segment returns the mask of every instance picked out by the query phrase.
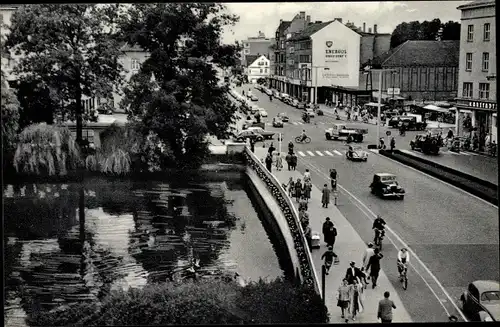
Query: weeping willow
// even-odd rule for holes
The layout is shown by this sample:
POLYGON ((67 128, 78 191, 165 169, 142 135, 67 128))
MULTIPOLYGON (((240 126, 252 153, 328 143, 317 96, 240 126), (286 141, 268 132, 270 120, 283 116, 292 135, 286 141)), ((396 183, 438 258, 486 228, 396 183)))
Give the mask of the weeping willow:
POLYGON ((68 128, 55 125, 48 125, 44 123, 28 125, 20 134, 18 138, 17 147, 13 161, 14 166, 17 172, 40 175, 66 175, 69 170, 73 170, 77 168, 82 164, 79 149, 74 138, 68 128))

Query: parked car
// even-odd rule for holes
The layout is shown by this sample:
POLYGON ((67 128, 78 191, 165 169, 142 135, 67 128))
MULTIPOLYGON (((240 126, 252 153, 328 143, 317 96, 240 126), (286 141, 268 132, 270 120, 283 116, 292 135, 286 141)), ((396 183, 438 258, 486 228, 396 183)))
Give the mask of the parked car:
POLYGON ((478 280, 469 284, 467 290, 462 294, 460 298, 462 305, 462 310, 471 320, 488 322, 500 320, 500 283, 496 281, 484 280, 478 280))
POLYGON ((276 132, 268 131, 267 131, 260 127, 248 127, 247 131, 248 130, 252 131, 258 134, 263 136, 265 140, 266 139, 272 139, 275 133, 276 132))
POLYGON ((383 197, 395 197, 403 199, 405 194, 405 190, 400 186, 398 184, 396 176, 392 174, 388 173, 375 173, 372 182, 370 185, 371 193, 383 197))
POLYGON ((259 84, 255 84, 254 87, 255 89, 260 90, 262 89, 262 86, 259 84))
POLYGON ((275 90, 273 90, 273 97, 279 100, 281 100, 281 96, 280 92, 279 92, 275 90))
POLYGON ((261 117, 268 117, 268 115, 267 111, 261 108, 260 110, 259 108, 259 113, 261 117))
POLYGON ((286 93, 280 92, 280 100, 284 102, 286 98, 291 97, 286 93))
POLYGON ((265 92, 268 96, 272 96, 273 95, 273 91, 270 89, 266 89, 265 92))
POLYGON ((298 104, 296 106, 297 109, 305 110, 306 108, 306 102, 302 101, 298 101, 298 104))
POLYGON ((250 130, 250 126, 248 129, 241 132, 234 137, 234 140, 237 142, 246 142, 247 139, 253 140, 256 142, 263 141, 265 137, 251 129, 250 130))
POLYGON ((307 113, 309 117, 315 117, 316 115, 313 109, 306 109, 306 113, 307 113))
POLYGON ((272 122, 272 126, 275 127, 279 127, 283 128, 284 127, 284 123, 283 122, 280 118, 274 117, 272 122))
POLYGON ((352 156, 349 156, 347 151, 346 153, 346 157, 348 160, 357 161, 364 161, 366 162, 368 158, 368 153, 361 148, 363 147, 358 146, 354 146, 353 149, 352 156))
POLYGON ((400 120, 400 116, 393 116, 389 119, 388 123, 388 127, 390 127, 394 128, 398 127, 399 122, 400 120))
POLYGON ((416 150, 426 154, 438 154, 440 149, 443 145, 442 139, 437 135, 421 134, 417 134, 414 139, 410 141, 410 147, 412 150, 416 150))
POLYGON ((406 130, 410 130, 423 131, 426 129, 427 123, 419 121, 417 121, 417 117, 413 116, 400 116, 398 125, 396 126, 399 128, 404 124, 406 130))
POLYGON ((298 104, 300 103, 298 99, 294 98, 293 98, 290 104, 292 106, 296 108, 297 108, 298 104))
POLYGON ((278 116, 283 122, 289 122, 289 117, 284 113, 279 113, 278 116))

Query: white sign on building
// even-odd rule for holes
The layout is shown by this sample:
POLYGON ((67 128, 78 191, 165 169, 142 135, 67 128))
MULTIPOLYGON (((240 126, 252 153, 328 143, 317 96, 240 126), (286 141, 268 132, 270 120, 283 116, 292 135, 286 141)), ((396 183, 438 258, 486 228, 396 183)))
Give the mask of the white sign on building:
POLYGON ((312 42, 312 84, 316 85, 316 77, 318 86, 332 86, 357 87, 359 83, 360 49, 360 35, 338 21, 334 21, 311 36, 312 42))

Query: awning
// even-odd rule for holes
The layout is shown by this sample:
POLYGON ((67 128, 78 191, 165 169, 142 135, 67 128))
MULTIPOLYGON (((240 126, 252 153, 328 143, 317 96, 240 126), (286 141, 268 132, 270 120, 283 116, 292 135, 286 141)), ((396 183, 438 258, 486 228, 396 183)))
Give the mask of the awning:
POLYGON ((448 113, 449 111, 449 109, 442 108, 431 104, 427 105, 422 109, 425 109, 439 112, 448 113))
MULTIPOLYGON (((368 106, 378 107, 378 103, 377 103, 370 102, 363 105, 368 106)), ((381 107, 386 106, 383 104, 381 104, 381 107)))

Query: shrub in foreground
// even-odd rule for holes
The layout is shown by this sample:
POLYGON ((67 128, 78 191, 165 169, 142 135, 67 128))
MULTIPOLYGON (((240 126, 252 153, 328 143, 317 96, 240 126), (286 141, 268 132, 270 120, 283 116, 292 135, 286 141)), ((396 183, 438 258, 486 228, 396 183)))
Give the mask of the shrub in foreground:
POLYGON ((217 280, 202 280, 198 282, 168 283, 147 286, 142 289, 132 289, 126 292, 114 292, 107 297, 99 304, 80 304, 66 310, 35 314, 30 320, 30 326, 53 326, 144 325, 189 324, 244 324, 267 323, 316 323, 328 322, 327 314, 320 297, 310 290, 301 286, 297 287, 290 283, 281 279, 269 283, 263 282, 252 283, 245 287, 239 287, 236 283, 217 280))

